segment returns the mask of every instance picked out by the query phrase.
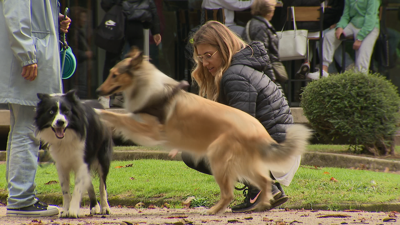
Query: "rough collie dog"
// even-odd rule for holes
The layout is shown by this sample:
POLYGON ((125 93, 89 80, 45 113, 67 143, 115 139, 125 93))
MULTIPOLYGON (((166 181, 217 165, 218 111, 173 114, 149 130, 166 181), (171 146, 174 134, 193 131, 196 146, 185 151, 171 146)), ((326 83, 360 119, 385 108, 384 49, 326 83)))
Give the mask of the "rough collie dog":
POLYGON ((108 204, 106 188, 106 180, 109 170, 112 153, 112 135, 110 129, 101 122, 98 115, 94 112, 93 107, 97 107, 102 108, 100 104, 96 101, 81 102, 73 90, 65 94, 55 94, 51 95, 38 93, 37 95, 40 100, 36 109, 36 115, 34 119, 37 130, 37 136, 42 141, 49 144, 49 152, 55 163, 57 170, 63 196, 63 210, 59 217, 66 217, 77 218, 78 216, 82 194, 87 190, 90 200, 90 214, 110 214, 110 209, 108 204), (96 195, 91 180, 91 172, 96 172, 100 179, 100 208, 96 199, 96 195), (75 185, 72 196, 70 196, 70 172, 75 172, 75 185))
POLYGON ((102 119, 108 122, 125 137, 141 145, 161 145, 169 149, 177 149, 190 152, 199 158, 207 157, 214 177, 220 188, 221 194, 219 202, 208 210, 209 214, 223 213, 233 199, 234 195, 234 186, 237 181, 245 181, 262 190, 255 210, 265 210, 269 208, 272 197, 271 188, 270 168, 285 170, 293 156, 299 155, 303 153, 311 135, 309 129, 301 125, 293 125, 287 131, 286 141, 279 144, 273 140, 266 130, 257 119, 242 111, 181 90, 188 83, 176 81, 161 72, 145 58, 139 50, 133 48, 126 58, 111 69, 108 78, 97 90, 98 94, 104 96, 119 92, 123 92, 125 100, 124 108, 129 112, 125 114, 115 113, 103 110, 96 110, 102 119))

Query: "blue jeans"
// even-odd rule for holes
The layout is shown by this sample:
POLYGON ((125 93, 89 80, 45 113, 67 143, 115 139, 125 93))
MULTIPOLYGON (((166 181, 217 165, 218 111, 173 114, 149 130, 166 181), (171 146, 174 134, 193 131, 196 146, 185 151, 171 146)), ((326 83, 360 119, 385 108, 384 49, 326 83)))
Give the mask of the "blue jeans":
POLYGON ((9 104, 10 116, 10 132, 8 138, 7 148, 6 173, 6 178, 8 185, 8 189, 9 193, 7 201, 7 208, 12 209, 24 207, 32 205, 37 201, 35 197, 35 179, 38 163, 39 144, 34 142, 31 137, 34 137, 34 129, 33 121, 35 113, 34 106, 26 106, 14 104, 9 104))

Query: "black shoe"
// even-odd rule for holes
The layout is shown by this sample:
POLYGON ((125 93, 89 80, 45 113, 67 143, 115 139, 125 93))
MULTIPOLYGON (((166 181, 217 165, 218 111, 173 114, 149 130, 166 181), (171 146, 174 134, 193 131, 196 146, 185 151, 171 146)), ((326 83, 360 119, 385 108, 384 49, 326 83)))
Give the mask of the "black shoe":
POLYGON ((271 209, 275 208, 283 204, 289 199, 287 195, 286 196, 280 184, 278 183, 274 183, 273 188, 272 194, 273 192, 274 194, 274 187, 279 190, 280 195, 275 197, 275 194, 273 200, 271 200, 271 209))
MULTIPOLYGON (((260 193, 260 191, 256 188, 249 185, 247 187, 247 185, 243 188, 237 190, 243 190, 243 193, 245 197, 245 199, 243 203, 231 207, 232 212, 249 212, 254 210, 257 205, 259 201, 258 197, 260 193)), ((272 187, 272 193, 274 200, 277 199, 281 199, 279 198, 283 195, 280 189, 276 186, 275 186, 273 182, 272 187)))
POLYGON ((310 68, 310 64, 308 62, 304 62, 306 63, 303 63, 298 71, 296 72, 295 77, 297 79, 306 79, 308 72, 309 74, 310 68))
POLYGON ((16 209, 7 209, 6 216, 17 217, 32 217, 37 216, 41 217, 52 216, 58 215, 59 213, 58 207, 54 206, 50 206, 45 203, 38 201, 36 203, 30 206, 16 209))

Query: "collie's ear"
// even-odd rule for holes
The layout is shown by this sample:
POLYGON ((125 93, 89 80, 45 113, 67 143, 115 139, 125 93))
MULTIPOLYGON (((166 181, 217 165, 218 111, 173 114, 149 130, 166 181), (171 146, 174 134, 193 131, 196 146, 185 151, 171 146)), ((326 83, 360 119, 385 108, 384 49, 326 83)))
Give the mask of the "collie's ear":
POLYGON ((131 58, 129 67, 134 69, 136 68, 142 63, 143 59, 143 53, 140 49, 135 46, 134 45, 131 49, 131 51, 127 54, 127 58, 131 58))
POLYGON ((37 97, 41 100, 43 100, 50 97, 50 95, 45 93, 37 93, 37 97))
POLYGON ((70 101, 71 102, 78 102, 79 100, 78 96, 76 94, 76 90, 72 90, 68 91, 65 95, 66 99, 70 101))

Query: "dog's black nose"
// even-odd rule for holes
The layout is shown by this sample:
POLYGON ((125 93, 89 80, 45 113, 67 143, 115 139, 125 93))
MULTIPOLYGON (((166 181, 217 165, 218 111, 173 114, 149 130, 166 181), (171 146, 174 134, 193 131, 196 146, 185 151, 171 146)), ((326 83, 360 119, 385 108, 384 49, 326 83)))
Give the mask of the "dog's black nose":
POLYGON ((59 126, 63 126, 65 123, 65 121, 61 120, 57 120, 56 125, 59 126))

